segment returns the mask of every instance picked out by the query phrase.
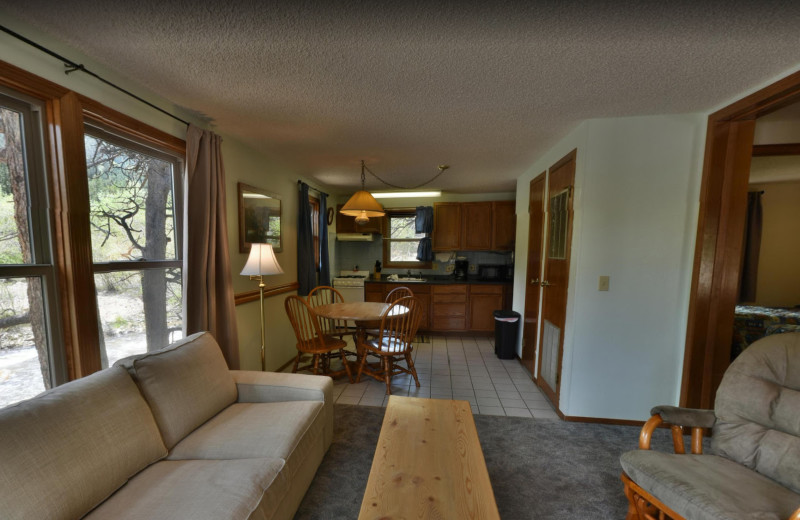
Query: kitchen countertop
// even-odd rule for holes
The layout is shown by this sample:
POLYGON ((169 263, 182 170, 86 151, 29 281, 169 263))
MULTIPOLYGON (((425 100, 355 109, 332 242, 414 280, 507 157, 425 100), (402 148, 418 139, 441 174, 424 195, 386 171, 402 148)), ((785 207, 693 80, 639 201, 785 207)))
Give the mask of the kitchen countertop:
POLYGON ((375 283, 391 283, 404 284, 410 286, 418 284, 435 284, 439 285, 452 284, 512 284, 514 280, 486 280, 475 277, 469 277, 465 280, 455 280, 452 275, 445 275, 423 276, 425 282, 413 282, 402 280, 388 280, 388 275, 382 275, 380 280, 376 280, 372 278, 368 278, 365 282, 366 284, 375 283))

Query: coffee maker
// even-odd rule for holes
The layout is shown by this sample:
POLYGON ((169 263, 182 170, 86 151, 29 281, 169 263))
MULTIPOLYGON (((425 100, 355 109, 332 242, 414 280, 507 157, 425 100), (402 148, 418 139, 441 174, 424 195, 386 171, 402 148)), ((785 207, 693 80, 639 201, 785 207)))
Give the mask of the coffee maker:
POLYGON ((466 280, 468 272, 469 266, 468 260, 464 259, 455 259, 454 276, 455 280, 466 280))

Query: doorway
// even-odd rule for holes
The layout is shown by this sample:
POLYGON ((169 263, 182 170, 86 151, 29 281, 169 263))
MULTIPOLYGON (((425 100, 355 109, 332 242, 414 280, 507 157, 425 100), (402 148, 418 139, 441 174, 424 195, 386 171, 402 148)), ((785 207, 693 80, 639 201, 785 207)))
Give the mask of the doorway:
POLYGON ((542 292, 541 326, 537 383, 554 405, 559 410, 559 401, 567 302, 573 214, 573 190, 576 160, 576 149, 549 168, 547 195, 546 229, 543 246, 543 275, 540 285, 542 292))
POLYGON ((539 333, 539 317, 541 289, 540 285, 543 230, 545 211, 544 205, 546 184, 546 170, 530 182, 529 193, 529 225, 528 258, 526 281, 525 304, 523 322, 522 363, 532 375, 533 379, 536 380, 536 356, 539 333))
POLYGON ((743 231, 745 223, 746 203, 755 125, 757 118, 800 101, 800 73, 795 73, 710 115, 708 125, 691 291, 681 397, 681 406, 697 408, 713 408, 716 390, 730 362, 730 349, 733 332, 734 310, 738 298, 740 265, 744 241, 743 231))

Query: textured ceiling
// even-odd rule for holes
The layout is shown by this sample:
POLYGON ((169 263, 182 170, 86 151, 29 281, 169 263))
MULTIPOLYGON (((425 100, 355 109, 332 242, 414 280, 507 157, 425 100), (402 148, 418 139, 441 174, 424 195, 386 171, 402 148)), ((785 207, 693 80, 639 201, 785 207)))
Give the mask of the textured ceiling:
MULTIPOLYGON (((293 166, 297 171, 336 191, 357 186, 360 158, 375 172, 397 184, 414 185, 435 174, 438 163, 452 166, 433 186, 455 192, 507 191, 533 161, 585 118, 681 113, 706 110, 800 63, 800 2, 761 1, 689 2, 608 1, 578 2, 507 1, 446 3, 353 1, 309 2, 204 1, 0 0, 0 7, 178 105, 207 117, 217 131, 233 136, 293 166)), ((368 177, 368 188, 381 189, 380 183, 368 177)))

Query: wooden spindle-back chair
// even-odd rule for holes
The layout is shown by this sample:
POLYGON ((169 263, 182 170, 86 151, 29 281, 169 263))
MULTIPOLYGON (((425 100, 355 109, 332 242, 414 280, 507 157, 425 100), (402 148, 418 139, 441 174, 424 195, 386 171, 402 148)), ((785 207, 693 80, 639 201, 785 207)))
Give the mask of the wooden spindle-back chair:
POLYGON ((364 353, 360 360, 357 381, 360 381, 360 376, 364 373, 386 384, 386 394, 391 394, 391 377, 399 373, 407 373, 412 375, 418 388, 420 385, 411 353, 413 341, 422 318, 422 305, 419 299, 415 297, 405 297, 394 302, 383 315, 377 337, 373 339, 366 339, 360 346, 360 351, 364 353), (366 362, 367 352, 381 357, 381 365, 379 369, 372 369, 366 362), (396 364, 396 362, 406 360, 406 368, 396 364))
MULTIPOLYGON (((311 291, 306 298, 306 300, 312 308, 333 303, 343 303, 344 299, 341 293, 333 287, 327 286, 318 286, 311 291)), ((319 317, 319 321, 323 334, 337 337, 344 340, 344 336, 353 333, 348 327, 346 320, 338 320, 319 317)))
MULTIPOLYGON (((414 296, 413 292, 407 287, 401 286, 390 291, 384 299, 385 303, 393 303, 402 298, 414 296)), ((372 321, 364 324, 365 332, 368 337, 377 337, 380 325, 380 321, 372 321)))
POLYGON ((345 354, 346 342, 333 336, 324 334, 317 315, 306 301, 299 296, 291 295, 286 298, 285 307, 296 336, 298 354, 293 367, 293 372, 300 370, 311 370, 315 375, 321 372, 332 377, 346 373, 351 383, 353 379, 345 354), (344 369, 336 372, 330 372, 330 360, 333 353, 338 350, 344 369), (309 354, 313 357, 308 365, 299 366, 304 354, 309 354))

